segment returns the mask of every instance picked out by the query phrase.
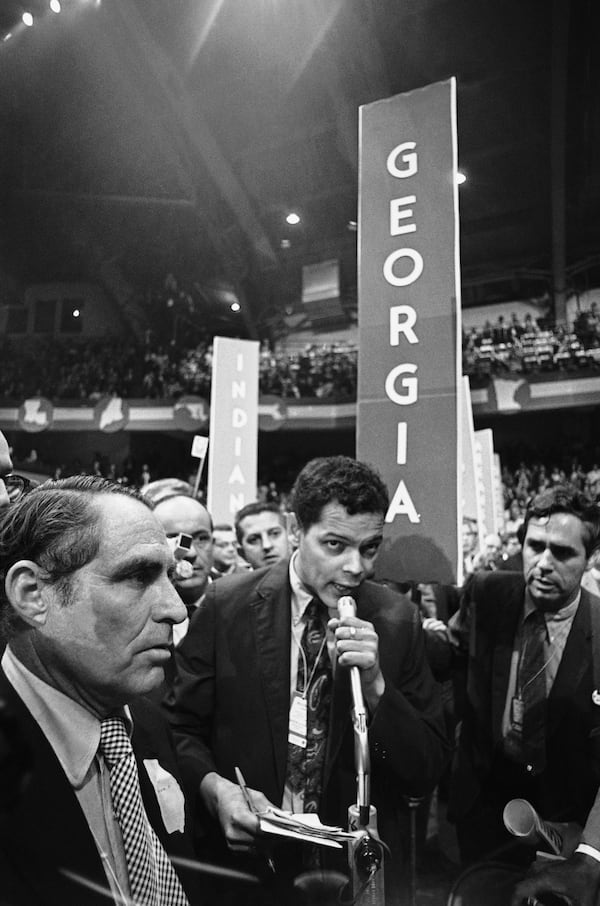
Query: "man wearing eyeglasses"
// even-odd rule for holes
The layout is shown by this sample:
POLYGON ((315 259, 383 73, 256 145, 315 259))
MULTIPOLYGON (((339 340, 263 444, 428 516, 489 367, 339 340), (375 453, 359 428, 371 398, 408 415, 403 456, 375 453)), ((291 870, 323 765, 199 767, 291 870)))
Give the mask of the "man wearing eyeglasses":
POLYGON ((4 434, 0 431, 0 511, 10 504, 11 496, 7 483, 4 479, 12 469, 12 463, 9 446, 4 434))
MULTIPOLYGON (((190 616, 198 605, 206 590, 213 565, 212 519, 206 507, 193 496, 193 490, 189 484, 178 479, 161 479, 147 485, 142 491, 144 498, 152 505, 156 516, 163 527, 174 550, 177 562, 173 583, 190 616)), ((187 631, 188 624, 188 619, 178 626, 173 636, 174 644, 178 645, 187 631)))

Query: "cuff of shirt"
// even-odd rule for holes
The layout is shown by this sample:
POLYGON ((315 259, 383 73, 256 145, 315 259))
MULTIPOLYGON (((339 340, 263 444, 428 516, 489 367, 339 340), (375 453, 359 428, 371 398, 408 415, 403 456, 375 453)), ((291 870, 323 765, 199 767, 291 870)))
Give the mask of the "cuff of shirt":
POLYGON ((587 855, 599 862, 600 862, 600 850, 587 844, 582 843, 578 845, 574 853, 579 853, 587 855))

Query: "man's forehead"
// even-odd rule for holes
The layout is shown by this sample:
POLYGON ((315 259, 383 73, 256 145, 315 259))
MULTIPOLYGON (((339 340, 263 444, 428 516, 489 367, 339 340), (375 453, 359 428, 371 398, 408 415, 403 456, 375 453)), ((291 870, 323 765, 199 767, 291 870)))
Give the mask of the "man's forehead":
POLYGON ((321 534, 329 532, 351 537, 358 537, 364 534, 369 536, 383 531, 384 513, 371 512, 350 514, 345 507, 336 501, 325 506, 321 512, 319 520, 311 527, 321 534))
POLYGON ((553 514, 542 516, 532 516, 528 523, 526 536, 533 535, 537 537, 565 537, 582 541, 585 529, 584 523, 576 515, 569 513, 551 513, 553 514))
POLYGON ((157 518, 166 528, 184 531, 191 528, 195 531, 202 528, 211 529, 210 517, 205 507, 195 498, 183 496, 174 497, 157 504, 154 511, 157 518))
POLYGON ((11 461, 9 443, 4 435, 0 430, 0 476, 11 469, 12 465, 11 461))
POLYGON ((108 548, 126 554, 133 546, 152 544, 166 545, 166 537, 163 528, 152 511, 144 504, 134 498, 119 494, 99 494, 94 499, 93 503, 98 515, 97 530, 99 534, 100 546, 99 554, 108 548))
POLYGON ((274 527, 283 527, 283 520, 281 516, 274 512, 270 511, 264 511, 258 514, 250 515, 244 517, 239 524, 243 534, 246 535, 258 530, 274 527))

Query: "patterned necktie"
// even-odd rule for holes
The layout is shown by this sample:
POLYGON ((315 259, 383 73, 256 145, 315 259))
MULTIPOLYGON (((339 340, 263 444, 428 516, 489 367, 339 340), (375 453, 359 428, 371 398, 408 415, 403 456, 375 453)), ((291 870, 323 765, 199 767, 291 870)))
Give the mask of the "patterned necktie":
POLYGON ((130 885, 131 897, 136 906, 190 906, 170 861, 147 818, 141 796, 137 767, 123 718, 113 717, 101 721, 101 735, 99 748, 109 768, 111 796, 114 812, 121 829, 130 885))
POLYGON ((290 787, 294 792, 303 793, 304 812, 318 812, 320 800, 325 753, 327 743, 332 683, 332 669, 326 642, 326 630, 327 610, 321 601, 312 598, 305 611, 305 626, 300 644, 296 691, 306 699, 306 747, 289 742, 287 780, 290 787))
POLYGON ((513 713, 513 728, 509 734, 509 752, 519 761, 531 766, 531 772, 536 775, 544 769, 546 760, 545 745, 547 714, 546 666, 547 662, 545 647, 546 635, 546 625, 543 613, 536 609, 528 615, 523 624, 522 645, 517 677, 517 699, 521 714, 517 714, 516 727, 513 713))

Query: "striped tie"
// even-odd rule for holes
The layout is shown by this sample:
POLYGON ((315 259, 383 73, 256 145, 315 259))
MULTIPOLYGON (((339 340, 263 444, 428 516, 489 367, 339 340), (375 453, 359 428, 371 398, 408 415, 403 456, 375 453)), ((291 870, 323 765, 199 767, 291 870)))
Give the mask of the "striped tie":
POLYGON ((109 768, 111 794, 114 812, 121 829, 130 885, 131 897, 136 906, 190 906, 170 861, 147 818, 141 796, 137 768, 130 741, 123 719, 119 717, 110 717, 101 722, 100 750, 109 768))

